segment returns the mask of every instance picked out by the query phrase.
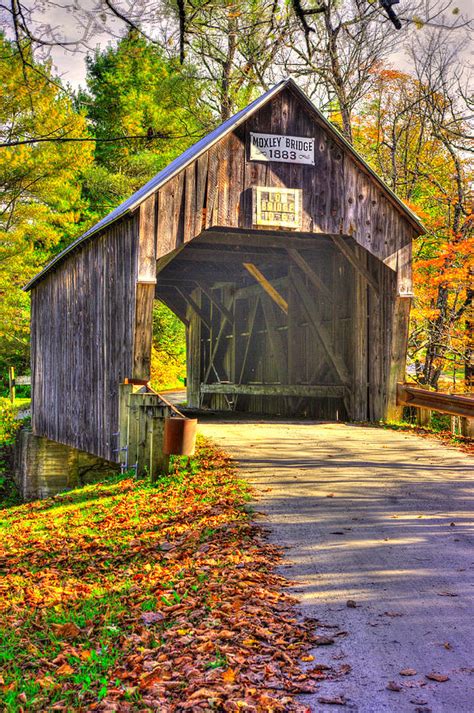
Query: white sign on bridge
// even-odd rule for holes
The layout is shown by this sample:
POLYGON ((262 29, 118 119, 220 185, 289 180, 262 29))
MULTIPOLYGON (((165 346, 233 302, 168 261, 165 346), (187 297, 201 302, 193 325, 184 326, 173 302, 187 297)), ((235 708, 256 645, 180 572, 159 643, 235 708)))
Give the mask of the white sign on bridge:
POLYGON ((314 165, 314 138, 291 136, 275 134, 267 134, 250 132, 250 160, 261 161, 271 161, 302 164, 314 165))

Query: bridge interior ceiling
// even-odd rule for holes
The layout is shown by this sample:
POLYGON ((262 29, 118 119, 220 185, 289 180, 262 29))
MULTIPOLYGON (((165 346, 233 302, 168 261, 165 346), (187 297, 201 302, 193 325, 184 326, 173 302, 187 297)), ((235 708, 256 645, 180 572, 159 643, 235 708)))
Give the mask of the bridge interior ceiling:
POLYGON ((394 273, 349 237, 322 235, 308 237, 290 232, 221 230, 205 232, 158 266, 156 297, 168 305, 187 326, 188 346, 188 399, 192 405, 283 415, 306 415, 319 418, 377 418, 383 411, 383 387, 387 369, 387 330, 383 327, 396 277, 394 273))

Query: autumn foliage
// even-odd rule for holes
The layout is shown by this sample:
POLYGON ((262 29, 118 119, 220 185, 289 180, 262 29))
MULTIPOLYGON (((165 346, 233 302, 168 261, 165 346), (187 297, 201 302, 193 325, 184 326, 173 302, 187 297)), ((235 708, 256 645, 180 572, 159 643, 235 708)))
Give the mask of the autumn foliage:
POLYGON ((2 676, 0 680, 0 705, 4 710, 197 711, 216 709, 227 711, 306 711, 293 695, 314 690, 314 681, 326 675, 313 663, 304 674, 299 660, 313 661, 307 654, 316 626, 297 620, 291 599, 281 591, 286 582, 272 571, 281 551, 266 542, 264 531, 252 524, 247 504, 249 488, 236 478, 229 459, 207 444, 201 444, 198 457, 187 465, 176 461, 173 474, 154 485, 127 476, 1 512, 0 554, 7 573, 1 580, 0 615, 2 630, 2 676))

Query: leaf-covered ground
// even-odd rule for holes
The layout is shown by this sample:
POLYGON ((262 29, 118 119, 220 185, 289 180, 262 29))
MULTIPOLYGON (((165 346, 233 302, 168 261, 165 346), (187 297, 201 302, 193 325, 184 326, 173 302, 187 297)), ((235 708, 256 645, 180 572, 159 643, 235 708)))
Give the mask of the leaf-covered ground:
POLYGON ((0 511, 0 620, 2 629, 0 647, 0 707, 6 711, 39 710, 149 711, 305 711, 294 699, 294 694, 313 690, 315 680, 323 675, 317 667, 303 673, 300 662, 313 660, 307 653, 313 639, 314 623, 297 621, 292 600, 283 591, 286 582, 273 572, 281 552, 266 542, 264 531, 252 524, 248 506, 248 487, 238 479, 228 458, 208 444, 201 443, 196 458, 189 463, 176 460, 172 474, 155 485, 125 477, 29 504, 0 511))

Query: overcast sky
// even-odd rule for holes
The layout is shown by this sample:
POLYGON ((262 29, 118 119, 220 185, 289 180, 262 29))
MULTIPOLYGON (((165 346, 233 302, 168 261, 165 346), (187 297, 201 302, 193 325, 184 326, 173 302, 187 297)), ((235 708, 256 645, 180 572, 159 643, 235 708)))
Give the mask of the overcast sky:
MULTIPOLYGON (((78 27, 76 13, 66 11, 63 6, 68 4, 68 0, 58 1, 49 12, 40 17, 44 23, 56 27, 61 36, 71 39, 77 39, 83 32, 88 35, 87 46, 90 53, 98 46, 105 47, 120 37, 124 30, 124 26, 120 21, 112 19, 107 20, 108 33, 103 33, 103 24, 98 14, 92 15, 95 19, 85 28, 78 27)), ((63 79, 75 88, 80 84, 84 84, 85 78, 85 59, 87 52, 86 47, 74 52, 64 50, 60 48, 54 48, 50 54, 57 72, 63 79)), ((465 30, 452 30, 450 34, 454 46, 462 46, 462 53, 463 61, 474 67, 474 47, 473 36, 468 36, 465 30)), ((465 17, 474 18, 474 0, 453 0, 447 14, 448 18, 455 6, 465 17)), ((401 49, 390 58, 392 65, 405 71, 410 71, 410 61, 401 49)), ((94 0, 81 0, 79 7, 85 10, 95 6, 94 0)), ((395 7, 396 12, 403 16, 403 0, 395 7)), ((144 0, 137 0, 131 5, 136 12, 144 0)), ((426 29, 422 28, 416 32, 424 33, 426 29)), ((446 0, 447 6, 451 0, 446 0)), ((428 5, 430 0, 425 0, 428 5)))

